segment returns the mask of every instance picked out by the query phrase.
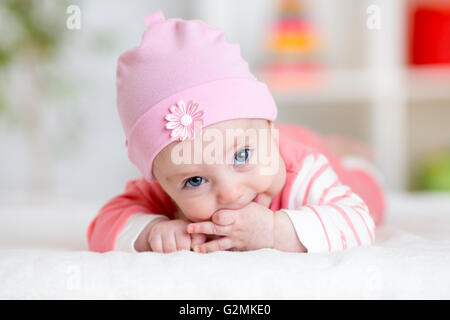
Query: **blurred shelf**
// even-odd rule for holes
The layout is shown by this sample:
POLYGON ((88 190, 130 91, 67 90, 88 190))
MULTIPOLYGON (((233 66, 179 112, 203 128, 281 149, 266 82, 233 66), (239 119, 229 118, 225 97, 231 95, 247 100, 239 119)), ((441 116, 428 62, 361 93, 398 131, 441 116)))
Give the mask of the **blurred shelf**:
MULTIPOLYGON (((259 79, 267 84, 277 102, 282 106, 287 106, 311 103, 359 103, 364 102, 369 103, 376 95, 375 87, 377 81, 384 81, 383 74, 379 80, 368 69, 355 69, 327 70, 323 69, 306 72, 299 74, 281 74, 275 75, 262 72, 256 74, 259 79)), ((392 89, 391 95, 400 95, 408 101, 450 100, 450 67, 416 67, 400 70, 399 77, 401 83, 396 85, 403 93, 392 89)))
POLYGON ((419 67, 409 68, 407 71, 406 89, 407 97, 411 100, 415 101, 446 100, 450 100, 450 66, 442 67, 430 67, 419 67))
POLYGON ((350 102, 356 102, 365 101, 370 98, 370 83, 367 72, 363 69, 327 70, 324 69, 305 72, 301 74, 280 74, 276 75, 262 72, 257 74, 259 79, 267 84, 276 101, 282 105, 292 105, 300 103, 350 102))

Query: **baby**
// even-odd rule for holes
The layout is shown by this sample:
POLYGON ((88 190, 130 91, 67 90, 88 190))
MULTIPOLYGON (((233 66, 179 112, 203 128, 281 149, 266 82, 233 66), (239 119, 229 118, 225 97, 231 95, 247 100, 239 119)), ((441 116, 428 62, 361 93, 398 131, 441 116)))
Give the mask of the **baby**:
POLYGON ((124 193, 113 198, 102 207, 88 228, 88 241, 91 250, 100 252, 119 250, 136 252, 147 251, 166 253, 182 250, 192 250, 196 252, 211 252, 219 250, 251 250, 267 248, 293 252, 329 252, 374 243, 375 226, 381 223, 384 213, 384 195, 376 174, 370 165, 351 165, 333 152, 327 140, 305 128, 296 125, 276 124, 277 107, 266 86, 251 75, 247 63, 241 58, 239 46, 227 42, 223 32, 200 21, 168 20, 159 11, 145 19, 147 27, 140 46, 122 54, 119 58, 117 72, 117 99, 119 114, 125 132, 129 158, 137 166, 143 177, 129 182, 124 193))

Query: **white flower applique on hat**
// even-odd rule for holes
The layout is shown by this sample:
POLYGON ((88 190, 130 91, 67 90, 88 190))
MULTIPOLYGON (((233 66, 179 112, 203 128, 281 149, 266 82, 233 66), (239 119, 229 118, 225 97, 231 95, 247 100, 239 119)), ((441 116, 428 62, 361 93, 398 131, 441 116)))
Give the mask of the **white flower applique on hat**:
POLYGON ((186 104, 182 99, 174 105, 169 108, 170 113, 165 116, 165 119, 169 122, 165 125, 167 129, 172 130, 170 136, 183 142, 186 138, 193 139, 195 138, 196 134, 200 134, 202 129, 203 121, 201 118, 205 112, 202 110, 198 110, 198 104, 191 101, 186 104))

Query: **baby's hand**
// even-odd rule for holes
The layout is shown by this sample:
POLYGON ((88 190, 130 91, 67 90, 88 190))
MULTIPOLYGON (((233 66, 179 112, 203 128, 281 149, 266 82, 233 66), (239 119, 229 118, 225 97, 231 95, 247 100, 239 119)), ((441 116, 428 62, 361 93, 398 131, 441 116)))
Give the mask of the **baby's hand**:
POLYGON ((272 248, 274 244, 273 225, 274 227, 274 213, 269 209, 252 201, 249 205, 239 210, 220 210, 213 214, 211 221, 192 223, 188 225, 187 231, 192 234, 200 233, 205 234, 221 236, 220 238, 201 244, 192 246, 195 252, 211 252, 219 250, 254 250, 264 248, 272 248))
POLYGON ((183 250, 189 250, 195 246, 204 243, 206 240, 206 236, 202 234, 189 234, 186 230, 189 222, 181 219, 175 219, 173 220, 159 220, 158 222, 151 226, 147 240, 151 251, 163 253, 168 253, 183 250))

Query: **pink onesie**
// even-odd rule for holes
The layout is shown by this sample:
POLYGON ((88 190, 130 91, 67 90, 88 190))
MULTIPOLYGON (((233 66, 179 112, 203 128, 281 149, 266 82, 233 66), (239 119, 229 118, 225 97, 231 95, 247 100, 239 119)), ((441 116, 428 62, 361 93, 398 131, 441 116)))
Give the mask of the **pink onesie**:
MULTIPOLYGON (((356 167, 346 166, 341 159, 332 153, 324 139, 311 131, 298 125, 276 124, 275 128, 279 129, 279 149, 286 166, 286 182, 279 194, 272 201, 269 208, 274 211, 282 210, 288 215, 292 222, 299 239, 309 252, 325 252, 341 250, 373 243, 375 236, 375 225, 381 224, 385 209, 384 193, 379 181, 373 173, 362 166, 356 167)), ((156 217, 165 216, 170 219, 174 219, 177 208, 175 204, 156 181, 148 183, 144 178, 128 181, 124 193, 114 197, 103 206, 88 228, 87 236, 90 249, 99 252, 114 250, 134 251, 134 242, 146 225, 156 217)))

